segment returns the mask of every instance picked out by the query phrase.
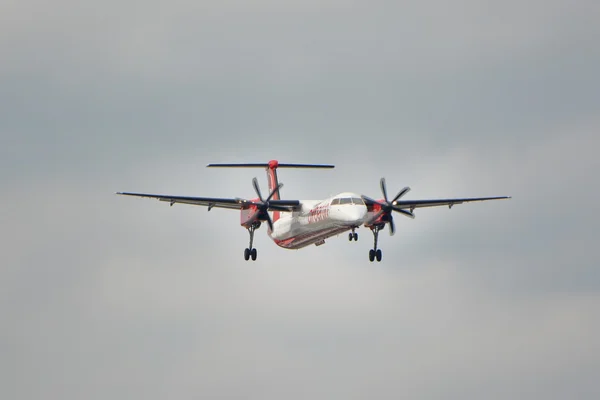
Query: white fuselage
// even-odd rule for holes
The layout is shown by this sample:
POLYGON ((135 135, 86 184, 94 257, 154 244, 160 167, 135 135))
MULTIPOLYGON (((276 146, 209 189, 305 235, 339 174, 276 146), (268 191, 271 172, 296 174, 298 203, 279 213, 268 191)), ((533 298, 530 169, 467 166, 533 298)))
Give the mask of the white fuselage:
POLYGON ((313 244, 319 245, 324 243, 324 240, 332 236, 337 235, 345 231, 352 230, 363 224, 367 215, 367 208, 359 195, 352 193, 342 193, 324 200, 305 200, 301 202, 301 211, 281 214, 280 218, 273 223, 273 231, 269 233, 274 242, 283 248, 298 249, 313 244))

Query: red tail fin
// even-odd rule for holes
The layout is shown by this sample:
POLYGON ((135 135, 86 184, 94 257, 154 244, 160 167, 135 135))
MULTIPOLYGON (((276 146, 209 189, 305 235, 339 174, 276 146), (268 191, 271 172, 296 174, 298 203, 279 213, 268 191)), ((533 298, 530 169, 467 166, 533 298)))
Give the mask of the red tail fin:
MULTIPOLYGON (((277 168, 279 164, 277 160, 271 160, 268 164, 267 169, 266 167, 269 192, 270 193, 276 188, 277 188, 279 184, 277 174, 277 168)), ((274 211, 273 214, 273 219, 272 217, 273 222, 277 221, 280 217, 280 211, 274 211)), ((279 188, 275 193, 272 198, 274 200, 280 200, 279 188)))

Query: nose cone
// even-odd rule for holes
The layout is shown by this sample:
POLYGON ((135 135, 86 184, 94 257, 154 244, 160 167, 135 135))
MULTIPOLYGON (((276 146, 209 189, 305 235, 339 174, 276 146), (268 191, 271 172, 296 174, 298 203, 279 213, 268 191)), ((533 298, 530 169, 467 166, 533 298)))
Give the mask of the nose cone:
POLYGON ((367 214, 367 209, 365 205, 358 205, 354 204, 356 205, 348 206, 343 208, 343 219, 345 223, 352 225, 361 225, 364 221, 367 214))

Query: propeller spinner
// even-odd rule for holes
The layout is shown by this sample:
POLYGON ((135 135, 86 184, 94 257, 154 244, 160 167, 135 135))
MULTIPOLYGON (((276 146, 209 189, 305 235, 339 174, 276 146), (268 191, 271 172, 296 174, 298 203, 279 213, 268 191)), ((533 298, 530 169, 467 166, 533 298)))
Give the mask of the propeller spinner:
POLYGON ((396 202, 407 193, 411 190, 408 186, 404 188, 395 196, 391 202, 388 200, 386 184, 385 178, 382 177, 380 181, 380 185, 384 200, 383 202, 375 200, 363 195, 362 198, 367 201, 380 205, 381 209, 368 223, 372 223, 377 220, 382 216, 386 216, 391 236, 395 234, 395 226, 393 218, 392 211, 397 212, 414 219, 414 214, 410 211, 397 207, 396 202))

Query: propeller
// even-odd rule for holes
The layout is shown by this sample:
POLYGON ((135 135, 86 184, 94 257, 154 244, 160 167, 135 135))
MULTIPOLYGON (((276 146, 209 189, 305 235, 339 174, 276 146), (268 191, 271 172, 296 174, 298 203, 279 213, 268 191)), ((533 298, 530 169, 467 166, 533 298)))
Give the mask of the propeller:
POLYGON ((403 196, 411 190, 408 186, 404 188, 395 196, 391 202, 388 199, 386 184, 385 178, 382 177, 380 181, 380 186, 385 201, 382 202, 375 200, 363 195, 362 198, 367 201, 378 204, 382 209, 368 222, 370 223, 374 222, 383 215, 385 215, 389 224, 390 235, 393 236, 395 232, 395 226, 393 218, 392 211, 397 212, 414 219, 415 215, 411 212, 398 207, 395 203, 403 196))
POLYGON ((255 177, 252 182, 256 193, 261 201, 253 201, 249 203, 257 207, 258 211, 258 219, 262 220, 266 220, 268 225, 271 230, 273 230, 273 223, 270 216, 268 212, 269 210, 280 211, 290 211, 286 207, 270 204, 270 201, 275 194, 279 190, 283 187, 283 183, 279 183, 277 187, 273 189, 266 199, 263 198, 258 182, 257 178, 255 177))

